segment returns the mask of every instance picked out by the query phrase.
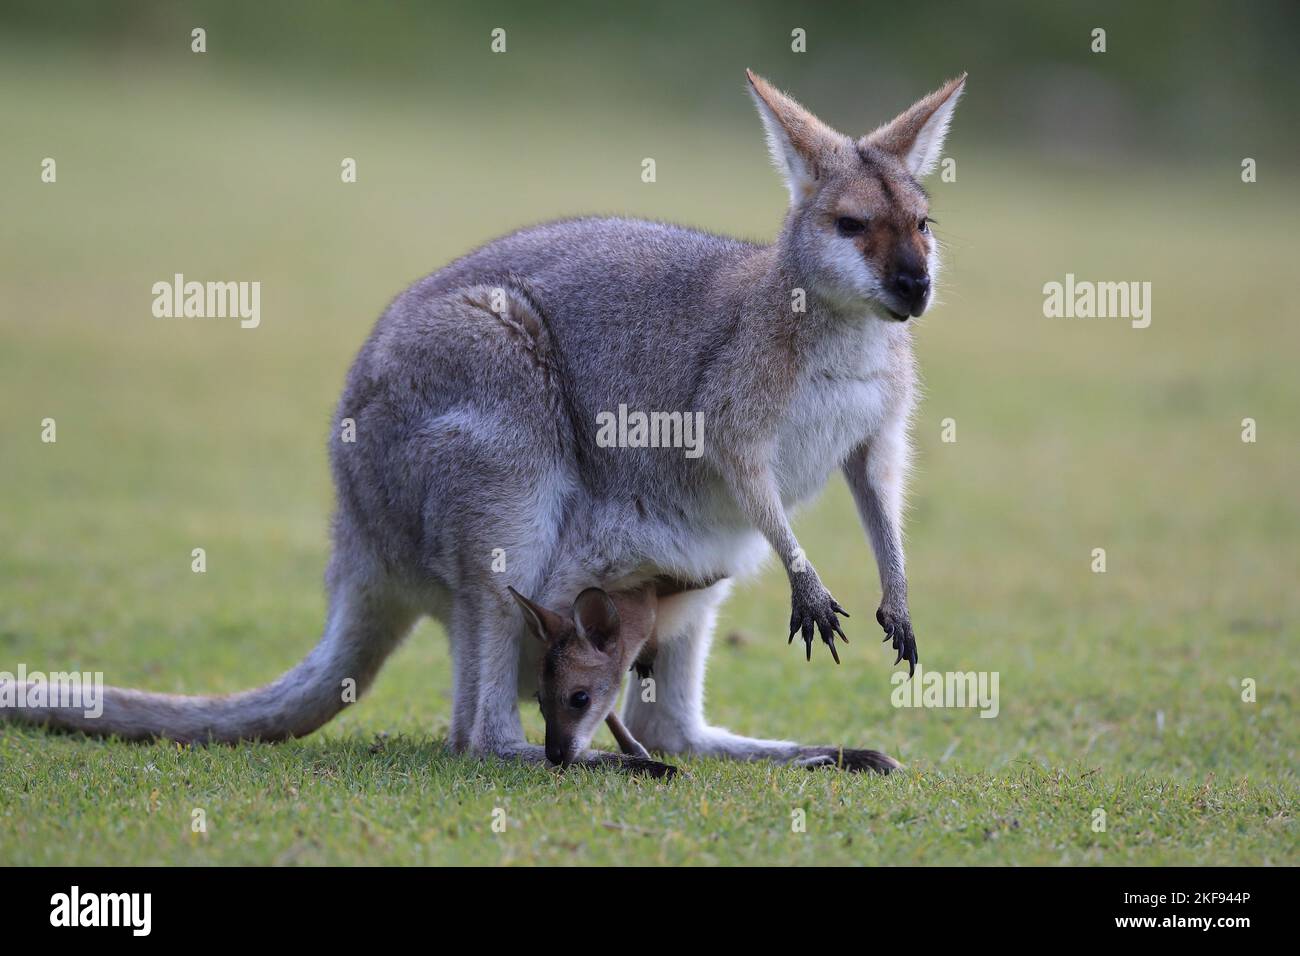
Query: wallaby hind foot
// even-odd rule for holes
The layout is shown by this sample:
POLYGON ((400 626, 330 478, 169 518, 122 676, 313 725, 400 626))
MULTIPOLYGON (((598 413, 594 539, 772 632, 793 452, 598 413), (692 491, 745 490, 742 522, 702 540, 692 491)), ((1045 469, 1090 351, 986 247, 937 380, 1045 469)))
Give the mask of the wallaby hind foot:
POLYGON ((828 747, 800 747, 796 757, 790 761, 792 765, 813 769, 826 767, 855 772, 871 772, 885 775, 903 767, 897 760, 882 752, 866 749, 854 749, 826 746, 828 747))

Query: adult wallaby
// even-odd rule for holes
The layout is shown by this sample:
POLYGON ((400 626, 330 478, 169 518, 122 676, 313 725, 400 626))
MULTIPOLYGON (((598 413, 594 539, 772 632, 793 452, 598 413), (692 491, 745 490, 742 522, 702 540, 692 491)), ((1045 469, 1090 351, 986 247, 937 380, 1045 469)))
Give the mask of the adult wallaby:
POLYGON ((908 609, 900 520, 915 375, 908 322, 931 303, 938 258, 920 178, 934 169, 965 77, 951 81, 881 128, 856 140, 834 131, 752 72, 748 77, 774 159, 789 186, 790 206, 775 243, 758 245, 664 224, 615 218, 574 219, 528 228, 492 242, 406 289, 383 314, 349 372, 329 447, 338 494, 325 636, 304 662, 267 687, 225 698, 194 698, 111 690, 97 721, 59 707, 0 712, 94 732, 185 740, 279 739, 313 731, 348 703, 344 683, 363 689, 417 617, 429 613, 444 622, 452 644, 455 695, 449 741, 456 750, 542 761, 546 750, 524 739, 516 698, 530 681, 540 644, 529 639, 507 584, 547 606, 564 606, 587 586, 626 591, 663 577, 682 583, 678 594, 658 600, 655 702, 627 694, 622 721, 652 751, 818 763, 839 750, 742 737, 704 722, 704 669, 717 610, 736 577, 754 572, 771 545, 788 572, 792 593, 791 637, 800 632, 810 655, 815 629, 833 652, 841 610, 799 548, 786 515, 842 467, 874 549, 884 593, 876 616, 901 660, 918 660, 908 609), (651 413, 666 422, 693 414, 708 429, 699 454, 633 435, 612 447, 599 424, 616 409, 651 413))

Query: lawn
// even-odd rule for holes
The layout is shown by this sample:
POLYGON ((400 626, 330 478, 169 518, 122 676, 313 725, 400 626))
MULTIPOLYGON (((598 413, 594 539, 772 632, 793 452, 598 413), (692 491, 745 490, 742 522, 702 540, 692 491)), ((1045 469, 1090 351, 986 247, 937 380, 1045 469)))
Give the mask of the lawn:
MULTIPOLYGON (((422 623, 364 700, 315 736, 286 745, 179 750, 0 728, 0 864, 413 863, 1298 864, 1300 496, 1297 492, 1300 320, 1290 288, 1297 198, 1280 173, 1243 185, 1235 156, 1209 169, 1085 166, 964 146, 959 112, 952 146, 959 177, 930 185, 947 259, 941 303, 916 329, 924 382, 908 533, 912 608, 924 668, 999 673, 1000 712, 892 707, 889 661, 872 619, 879 594, 871 555, 839 481, 796 522, 803 546, 851 617, 842 667, 785 643, 789 593, 778 569, 738 588, 721 621, 708 686, 712 719, 739 732, 885 749, 907 765, 888 779, 691 759, 670 783, 475 761, 445 751, 450 675, 441 629, 422 623), (1152 282, 1152 321, 1044 318, 1042 285, 1065 277, 1152 282), (1258 441, 1240 440, 1245 417, 1257 421, 1258 441), (1106 549, 1106 573, 1093 573, 1095 548, 1106 549)), ((703 127, 666 115, 584 115, 581 103, 546 124, 526 110, 484 118, 456 101, 366 97, 168 67, 153 75, 2 50, 4 208, 0 250, 0 669, 103 670, 108 683, 177 692, 230 692, 269 680, 303 656, 320 633, 330 500, 324 433, 348 363, 376 315, 404 285, 493 234, 556 215, 619 210, 760 238, 774 234, 784 198, 738 91, 733 122, 703 127), (155 320, 150 287, 180 271, 194 278, 262 281, 262 326, 246 331, 230 320, 155 320), (358 159, 358 183, 340 183, 340 161, 358 159), (657 158, 658 182, 640 181, 642 156, 657 158), (38 178, 44 156, 57 159, 57 183, 38 178), (193 548, 207 550, 207 573, 191 572, 193 548), (42 419, 56 419, 57 443, 41 442, 42 419)))

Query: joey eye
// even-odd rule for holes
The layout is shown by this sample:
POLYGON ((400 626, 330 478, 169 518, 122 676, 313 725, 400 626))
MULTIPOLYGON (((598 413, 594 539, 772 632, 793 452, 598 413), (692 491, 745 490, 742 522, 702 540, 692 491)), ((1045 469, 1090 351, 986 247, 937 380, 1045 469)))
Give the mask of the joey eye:
POLYGON ((866 222, 862 220, 849 217, 839 217, 836 221, 836 228, 840 235, 847 236, 851 236, 860 234, 866 230, 866 222))
POLYGON ((918 230, 923 234, 929 234, 930 230, 929 227, 929 223, 933 221, 928 216, 923 216, 918 221, 918 230))
POLYGON ((570 707, 576 710, 586 709, 590 702, 589 694, 585 691, 576 691, 570 697, 568 702, 570 707))

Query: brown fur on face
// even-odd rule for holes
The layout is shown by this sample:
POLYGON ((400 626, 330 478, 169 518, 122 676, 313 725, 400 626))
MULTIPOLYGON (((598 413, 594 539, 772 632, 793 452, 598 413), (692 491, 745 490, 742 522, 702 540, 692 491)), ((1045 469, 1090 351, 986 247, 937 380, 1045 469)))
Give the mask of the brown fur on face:
POLYGON ((921 225, 928 222, 929 202, 927 193, 897 158, 872 146, 859 144, 854 153, 859 162, 849 164, 823 187, 824 227, 838 234, 837 224, 842 217, 866 223, 866 230, 854 238, 854 244, 878 275, 890 275, 903 270, 925 273, 932 241, 921 225))
POLYGON ((928 228, 929 198, 916 178, 931 169, 953 106, 963 87, 965 76, 946 84, 885 125, 856 141, 833 130, 794 100, 751 72, 749 81, 768 132, 769 146, 790 187, 792 202, 782 242, 797 271, 822 282, 822 290, 833 299, 848 301, 865 298, 877 302, 895 319, 924 310, 934 243, 928 228), (862 258, 861 269, 844 262, 846 240, 862 258))
POLYGON ((524 611, 531 633, 547 646, 540 663, 537 699, 546 725, 545 738, 547 757, 553 763, 566 766, 580 755, 601 723, 611 714, 627 670, 644 649, 653 632, 657 596, 653 586, 610 594, 593 587, 579 594, 569 614, 561 614, 530 601, 512 589, 508 589, 524 611))

